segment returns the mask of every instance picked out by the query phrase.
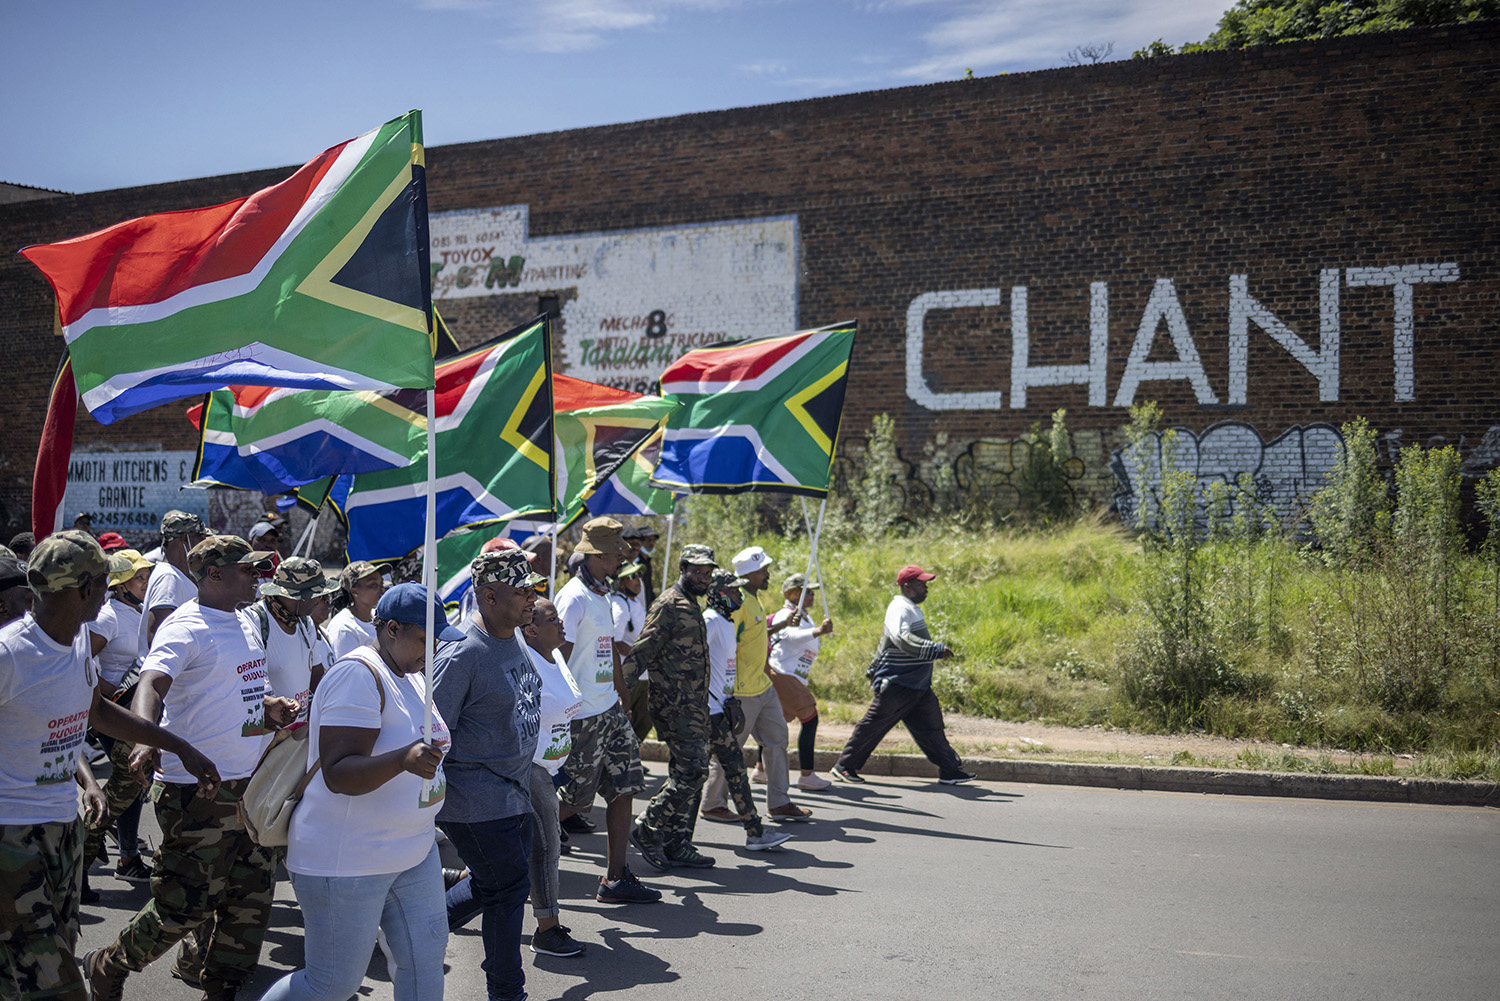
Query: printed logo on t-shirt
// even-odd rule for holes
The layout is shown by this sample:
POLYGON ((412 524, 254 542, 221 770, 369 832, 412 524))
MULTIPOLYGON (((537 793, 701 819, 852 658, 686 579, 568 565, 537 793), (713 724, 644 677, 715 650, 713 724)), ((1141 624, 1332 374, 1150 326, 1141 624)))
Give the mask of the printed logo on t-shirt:
POLYGON ((732 696, 736 683, 737 657, 731 654, 728 658, 727 663, 727 670, 723 685, 722 696, 726 698, 732 696))
POLYGON ((564 721, 551 725, 548 743, 543 753, 543 759, 549 761, 558 761, 565 760, 571 752, 571 729, 568 722, 564 721))
POLYGON ((265 722, 264 709, 265 685, 267 676, 263 656, 238 666, 237 671, 241 680, 240 694, 244 711, 241 732, 242 737, 253 737, 265 735, 271 732, 265 722))
POLYGON ((596 666, 596 672, 594 680, 597 683, 613 683, 613 636, 598 636, 596 640, 595 654, 596 666))
POLYGON ((47 737, 39 749, 40 770, 34 783, 39 786, 74 781, 77 753, 85 738, 89 716, 88 708, 67 716, 49 720, 47 737))

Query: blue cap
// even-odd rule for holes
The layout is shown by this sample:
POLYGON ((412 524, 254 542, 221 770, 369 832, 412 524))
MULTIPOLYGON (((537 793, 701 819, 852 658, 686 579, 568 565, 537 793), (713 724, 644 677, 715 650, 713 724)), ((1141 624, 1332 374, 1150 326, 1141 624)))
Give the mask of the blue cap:
MULTIPOLYGON (((427 590, 423 585, 409 582, 397 585, 385 591, 374 610, 373 617, 380 620, 426 626, 427 590)), ((434 601, 434 625, 439 641, 456 641, 464 638, 463 632, 449 625, 443 607, 434 601)))

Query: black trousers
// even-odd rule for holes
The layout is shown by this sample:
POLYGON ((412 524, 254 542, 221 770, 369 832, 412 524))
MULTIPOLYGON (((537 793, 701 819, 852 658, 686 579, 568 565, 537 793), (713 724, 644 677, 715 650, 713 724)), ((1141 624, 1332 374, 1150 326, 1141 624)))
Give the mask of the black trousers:
POLYGON ((865 715, 856 725, 838 761, 839 766, 857 771, 861 769, 885 735, 899 723, 903 723, 925 756, 938 767, 942 778, 954 777, 962 772, 962 761, 947 741, 940 704, 930 688, 918 690, 889 683, 883 692, 877 693, 865 715))

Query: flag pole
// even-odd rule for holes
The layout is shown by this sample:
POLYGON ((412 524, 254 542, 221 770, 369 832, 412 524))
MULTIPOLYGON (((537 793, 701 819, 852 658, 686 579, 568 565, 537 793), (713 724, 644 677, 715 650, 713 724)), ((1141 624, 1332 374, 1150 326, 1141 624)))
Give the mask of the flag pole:
MULTIPOLYGON (((799 496, 805 525, 808 531, 810 547, 806 574, 804 576, 807 581, 811 583, 816 562, 817 536, 814 531, 810 520, 805 496, 799 496)), ((806 588, 804 586, 804 595, 799 595, 798 606, 794 611, 797 617, 796 621, 799 625, 802 620, 802 598, 805 597, 806 588)))
MULTIPOLYGON (((830 618, 827 591, 821 576, 821 565, 815 556, 814 561, 824 612, 825 621, 830 618)), ((815 555, 820 540, 826 506, 826 494, 820 503, 820 510, 816 532, 813 541, 813 551, 815 555)))
POLYGON ((671 556, 675 515, 679 495, 673 492, 671 508, 667 514, 667 525, 666 546, 662 561, 662 584, 657 593, 665 590, 670 578, 671 556))
POLYGON ((321 506, 318 512, 311 518, 296 543, 291 553, 292 557, 300 555, 304 544, 308 543, 310 549, 309 537, 313 534, 317 521, 321 514, 321 506))
MULTIPOLYGON (((424 721, 422 735, 424 742, 431 743, 433 728, 433 694, 436 623, 435 618, 436 572, 436 459, 435 454, 436 396, 435 387, 426 390, 427 434, 427 470, 425 534, 423 552, 423 580, 427 595, 425 604, 426 644, 424 699, 424 721)), ((430 780, 423 779, 418 803, 425 802, 430 792, 430 780)))
POLYGON ((554 518, 551 528, 550 562, 548 590, 549 597, 555 599, 556 593, 556 576, 558 561, 558 524, 560 519, 554 507, 554 518))

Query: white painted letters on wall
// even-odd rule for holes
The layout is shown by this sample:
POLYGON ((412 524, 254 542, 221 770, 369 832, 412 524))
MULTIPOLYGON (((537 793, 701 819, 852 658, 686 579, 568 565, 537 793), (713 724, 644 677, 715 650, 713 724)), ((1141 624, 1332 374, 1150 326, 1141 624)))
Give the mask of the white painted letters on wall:
POLYGON ((1034 386, 1055 386, 1081 384, 1088 386, 1088 402, 1090 406, 1105 406, 1107 401, 1108 321, 1108 287, 1103 281, 1090 284, 1090 329, 1088 362, 1082 364, 1030 366, 1029 359, 1028 289, 1024 286, 1013 287, 1011 303, 1012 360, 1011 373, 1011 409, 1027 407, 1027 388, 1034 386))
POLYGON ((1388 286, 1392 288, 1393 306, 1394 399, 1399 402, 1415 400, 1414 353, 1413 286, 1419 284, 1457 281, 1460 270, 1455 262, 1431 265, 1411 265, 1375 268, 1349 268, 1345 274, 1349 286, 1388 286))
POLYGON ((1247 274, 1231 275, 1229 281, 1228 400, 1229 404, 1245 404, 1247 396, 1249 344, 1249 327, 1252 322, 1267 334, 1310 372, 1318 381, 1320 401, 1337 401, 1339 396, 1340 340, 1338 303, 1339 287, 1339 268, 1320 271, 1320 334, 1319 349, 1315 350, 1249 292, 1247 274))
POLYGON ((1188 380, 1199 404, 1217 404, 1218 399, 1208 381, 1171 279, 1157 279, 1144 311, 1114 403, 1115 407, 1129 407, 1134 403, 1138 388, 1142 382, 1188 380), (1164 319, 1167 323, 1168 331, 1179 358, 1173 361, 1147 362, 1159 325, 1164 319))
POLYGON ((906 364, 906 394, 916 403, 931 410, 1000 409, 1003 405, 1003 393, 999 390, 988 392, 937 392, 931 389, 926 380, 923 359, 925 339, 924 324, 926 314, 931 310, 973 307, 998 307, 1001 303, 1001 289, 994 288, 930 292, 917 296, 909 305, 907 317, 906 364))

